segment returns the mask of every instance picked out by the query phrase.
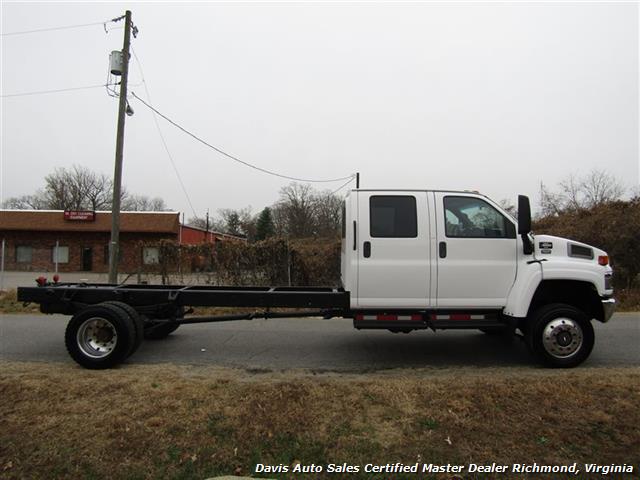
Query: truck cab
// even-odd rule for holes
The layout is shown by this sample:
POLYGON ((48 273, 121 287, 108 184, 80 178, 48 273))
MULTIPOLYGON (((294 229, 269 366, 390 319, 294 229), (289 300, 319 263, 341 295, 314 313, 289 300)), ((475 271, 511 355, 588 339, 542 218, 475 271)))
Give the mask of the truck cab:
POLYGON ((519 199, 519 219, 515 218, 486 196, 468 191, 422 190, 352 190, 347 195, 343 210, 341 278, 345 289, 350 292, 350 304, 356 328, 384 328, 396 332, 406 332, 422 328, 479 328, 490 333, 519 332, 542 361, 553 366, 572 366, 581 362, 588 356, 593 346, 593 330, 590 320, 609 321, 615 304, 611 282, 612 271, 606 252, 592 246, 566 239, 532 233, 529 200, 522 195, 519 199))

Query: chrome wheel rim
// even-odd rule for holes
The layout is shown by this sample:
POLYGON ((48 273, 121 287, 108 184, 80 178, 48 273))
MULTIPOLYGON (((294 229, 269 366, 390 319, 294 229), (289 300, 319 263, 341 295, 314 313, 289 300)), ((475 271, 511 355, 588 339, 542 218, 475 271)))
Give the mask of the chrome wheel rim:
POLYGON ((567 358, 576 354, 579 350, 583 343, 583 332, 577 321, 567 318, 561 317, 553 320, 547 324, 543 332, 543 344, 546 351, 555 358, 567 358))
POLYGON ((92 317, 84 322, 77 331, 77 344, 83 354, 89 357, 97 359, 105 357, 112 353, 117 343, 117 333, 113 324, 107 319, 100 317, 92 317))

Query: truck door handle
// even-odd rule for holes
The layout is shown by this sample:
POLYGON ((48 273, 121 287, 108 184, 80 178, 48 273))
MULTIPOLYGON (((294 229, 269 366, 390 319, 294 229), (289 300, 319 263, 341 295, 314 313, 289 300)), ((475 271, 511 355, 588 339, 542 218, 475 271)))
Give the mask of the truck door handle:
POLYGON ((443 241, 439 243, 439 257, 441 258, 445 258, 447 254, 447 246, 446 242, 443 241))
POLYGON ((355 251, 357 248, 357 225, 355 219, 353 222, 353 250, 355 251))
POLYGON ((371 254, 371 244, 369 241, 365 241, 363 245, 363 254, 365 258, 369 258, 371 254))

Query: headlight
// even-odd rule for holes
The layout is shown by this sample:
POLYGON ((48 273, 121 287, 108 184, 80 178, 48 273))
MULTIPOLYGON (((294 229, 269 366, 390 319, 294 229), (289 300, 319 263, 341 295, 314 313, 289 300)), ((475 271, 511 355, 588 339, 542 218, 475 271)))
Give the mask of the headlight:
POLYGON ((609 273, 605 274, 604 282, 605 286, 605 290, 613 289, 612 288, 612 278, 613 274, 612 273, 609 273))

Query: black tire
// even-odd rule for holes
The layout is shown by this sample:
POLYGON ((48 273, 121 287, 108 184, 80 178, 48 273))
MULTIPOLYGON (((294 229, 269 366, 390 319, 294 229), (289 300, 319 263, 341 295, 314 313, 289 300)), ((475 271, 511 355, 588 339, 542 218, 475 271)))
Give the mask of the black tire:
POLYGON ((131 356, 140 346, 144 338, 144 323, 139 313, 131 306, 121 301, 108 301, 102 303, 105 304, 112 305, 124 311, 130 317, 135 329, 135 340, 130 351, 127 355, 127 357, 131 356))
POLYGON ((135 343, 135 327, 127 312, 115 306, 103 303, 86 307, 71 318, 65 332, 65 345, 70 356, 80 365, 89 369, 103 369, 110 368, 124 361, 135 343))
POLYGON ((148 340, 161 340, 166 338, 178 328, 180 324, 173 322, 166 322, 168 323, 161 324, 151 325, 144 330, 144 338, 148 340))
POLYGON ((570 305, 557 303, 544 306, 532 314, 526 330, 526 338, 529 348, 540 362, 545 366, 557 368, 572 368, 582 363, 590 354, 593 348, 595 337, 593 327, 590 320, 585 313, 570 305))

